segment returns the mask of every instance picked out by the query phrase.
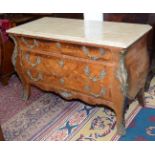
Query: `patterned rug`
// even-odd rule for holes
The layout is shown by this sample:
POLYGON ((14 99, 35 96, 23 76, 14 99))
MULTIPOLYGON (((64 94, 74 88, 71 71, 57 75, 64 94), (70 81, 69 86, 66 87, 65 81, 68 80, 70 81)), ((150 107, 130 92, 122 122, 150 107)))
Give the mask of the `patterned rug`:
POLYGON ((155 141, 155 109, 149 108, 142 108, 135 118, 132 121, 127 129, 127 133, 124 137, 123 135, 119 140, 120 141, 134 141, 132 140, 137 141, 155 141))
POLYGON ((72 101, 67 101, 52 93, 42 91, 34 87, 33 87, 30 99, 26 102, 22 101, 21 96, 22 91, 22 87, 21 83, 17 77, 13 75, 8 86, 4 87, 0 84, 0 119, 5 139, 10 141, 14 140, 57 140, 62 141, 67 140, 76 141, 95 141, 118 140, 144 140, 142 139, 150 140, 155 139, 151 134, 150 138, 144 136, 144 130, 150 131, 153 135, 155 123, 153 127, 154 119, 153 112, 151 112, 155 106, 155 77, 152 81, 151 86, 149 90, 145 95, 147 103, 148 108, 144 108, 144 110, 138 105, 136 101, 131 104, 125 116, 126 121, 127 133, 124 137, 120 137, 116 134, 116 130, 115 123, 116 125, 115 115, 112 111, 106 108, 101 108, 87 105, 81 102, 76 100, 72 101), (141 122, 139 120, 144 121, 138 125, 138 128, 133 129, 135 122, 141 122), (150 115, 144 119, 143 115, 146 113, 150 113, 153 115, 150 115), (147 123, 147 119, 151 120, 151 123, 147 123), (134 133, 136 135, 131 135, 134 133), (143 131, 141 128, 143 127, 143 131), (136 129, 138 129, 137 133, 136 129), (142 125, 144 124, 147 126, 142 125))

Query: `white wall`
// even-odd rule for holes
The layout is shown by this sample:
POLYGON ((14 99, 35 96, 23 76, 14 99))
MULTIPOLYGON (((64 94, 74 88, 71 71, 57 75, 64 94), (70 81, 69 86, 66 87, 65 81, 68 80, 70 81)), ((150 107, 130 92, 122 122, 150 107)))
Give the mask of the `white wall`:
POLYGON ((103 21, 103 13, 84 13, 84 20, 88 21, 89 20, 103 21))
POLYGON ((85 37, 89 39, 99 39, 103 37, 103 24, 99 21, 103 21, 103 13, 84 13, 84 25, 85 37), (98 21, 96 22, 91 22, 93 21, 98 21))

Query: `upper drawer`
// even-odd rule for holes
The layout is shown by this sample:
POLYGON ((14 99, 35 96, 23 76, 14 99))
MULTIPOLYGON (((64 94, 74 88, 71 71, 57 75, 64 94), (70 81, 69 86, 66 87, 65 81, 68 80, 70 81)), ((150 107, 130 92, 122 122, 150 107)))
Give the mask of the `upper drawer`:
POLYGON ((76 57, 79 57, 96 61, 97 60, 111 60, 112 56, 112 54, 110 49, 106 47, 96 47, 81 45, 70 43, 59 42, 55 41, 51 41, 47 40, 48 41, 37 39, 27 38, 23 37, 19 37, 19 43, 22 49, 29 51, 32 50, 38 50, 44 52, 52 52, 61 54, 68 55, 76 57))

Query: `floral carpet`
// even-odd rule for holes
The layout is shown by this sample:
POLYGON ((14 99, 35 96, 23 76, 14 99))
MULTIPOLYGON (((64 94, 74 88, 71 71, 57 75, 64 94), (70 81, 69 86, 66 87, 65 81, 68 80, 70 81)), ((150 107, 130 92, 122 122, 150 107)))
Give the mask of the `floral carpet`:
POLYGON ((96 141, 119 140, 155 140, 155 109, 153 109, 155 106, 155 77, 152 81, 149 91, 145 95, 146 100, 147 104, 147 108, 142 108, 138 105, 136 101, 131 104, 125 116, 126 121, 127 133, 126 135, 121 137, 116 134, 116 130, 115 123, 116 125, 115 115, 112 111, 107 108, 96 107, 87 105, 77 100, 67 101, 56 95, 52 93, 42 91, 32 86, 31 98, 25 102, 21 100, 22 88, 21 83, 17 77, 13 75, 10 81, 8 86, 3 87, 0 83, 0 120, 5 139, 10 141, 15 140, 21 141, 30 140, 43 140, 62 141, 66 140, 77 141, 96 141))
POLYGON ((124 136, 123 136, 118 140, 123 141, 134 141, 132 140, 137 141, 155 141, 155 109, 149 108, 142 108, 140 111, 130 124, 128 128, 127 129, 127 134, 124 136))

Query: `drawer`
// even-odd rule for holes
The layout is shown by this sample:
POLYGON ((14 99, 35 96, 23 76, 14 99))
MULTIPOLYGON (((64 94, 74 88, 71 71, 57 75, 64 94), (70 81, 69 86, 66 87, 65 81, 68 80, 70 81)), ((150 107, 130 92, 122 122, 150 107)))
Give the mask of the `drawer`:
POLYGON ((65 88, 65 89, 78 92, 93 96, 93 97, 100 98, 108 99, 110 98, 109 94, 111 94, 110 91, 111 78, 113 73, 113 69, 112 64, 108 63, 101 63, 94 61, 85 59, 81 59, 70 56, 54 54, 54 53, 49 56, 42 54, 30 53, 26 51, 22 51, 22 55, 21 57, 20 64, 22 65, 22 69, 24 69, 28 79, 33 83, 36 83, 34 84, 40 83, 58 88, 65 88))
POLYGON ((34 39, 21 37, 19 40, 19 43, 22 49, 29 51, 32 50, 42 50, 42 52, 46 52, 57 53, 72 56, 76 57, 89 59, 94 61, 99 60, 101 60, 108 61, 112 59, 112 54, 110 48, 104 47, 94 47, 90 46, 80 45, 69 43, 60 42, 52 41, 48 41, 37 39, 38 40, 34 39))

